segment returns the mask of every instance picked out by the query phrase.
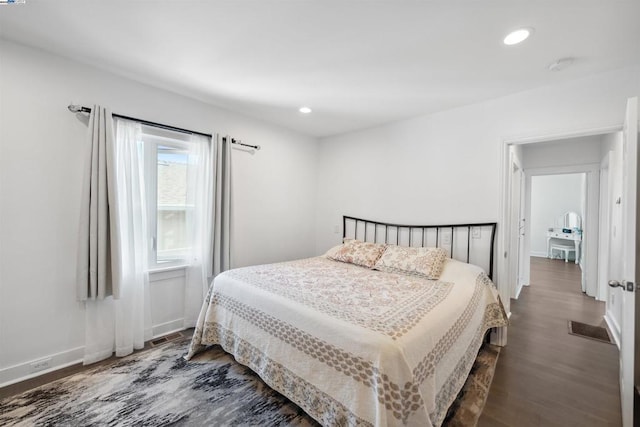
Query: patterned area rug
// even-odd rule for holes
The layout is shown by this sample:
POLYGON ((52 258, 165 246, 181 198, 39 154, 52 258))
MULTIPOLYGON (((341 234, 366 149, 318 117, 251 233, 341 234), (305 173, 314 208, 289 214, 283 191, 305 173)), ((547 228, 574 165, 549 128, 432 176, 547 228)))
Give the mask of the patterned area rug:
POLYGON ((469 376, 456 400, 451 406, 445 419, 443 426, 452 427, 475 427, 477 424, 487 399, 492 381, 495 373, 495 369, 500 351, 500 347, 488 344, 484 344, 479 353, 473 366, 469 376))
MULTIPOLYGON (((0 425, 46 425, 55 426, 104 425, 142 425, 147 426, 192 425, 245 426, 249 425, 290 426, 319 426, 316 422, 290 401, 264 384, 256 374, 238 363, 218 346, 214 346, 188 362, 183 361, 188 341, 170 343, 134 354, 110 364, 85 371, 0 401, 0 425)), ((481 351, 461 394, 452 407, 444 426, 475 426, 484 405, 500 349, 486 344, 481 351)))

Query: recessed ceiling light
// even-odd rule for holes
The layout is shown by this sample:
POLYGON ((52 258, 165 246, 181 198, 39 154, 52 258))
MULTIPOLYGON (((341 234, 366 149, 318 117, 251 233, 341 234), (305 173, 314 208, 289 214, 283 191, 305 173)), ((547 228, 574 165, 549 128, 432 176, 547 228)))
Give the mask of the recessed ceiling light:
POLYGON ((304 114, 308 114, 312 112, 311 108, 307 107, 301 107, 300 109, 299 107, 299 112, 304 114))
POLYGON ((521 43, 525 40, 532 34, 533 30, 532 28, 522 28, 517 30, 513 31, 506 36, 503 41, 505 45, 513 45, 521 43))

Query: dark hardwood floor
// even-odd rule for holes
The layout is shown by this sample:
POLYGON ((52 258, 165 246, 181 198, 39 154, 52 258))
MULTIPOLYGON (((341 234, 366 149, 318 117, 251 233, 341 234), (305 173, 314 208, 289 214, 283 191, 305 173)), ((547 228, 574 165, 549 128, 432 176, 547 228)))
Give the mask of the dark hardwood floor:
POLYGON ((577 265, 559 260, 531 257, 531 285, 523 289, 518 300, 511 300, 511 315, 507 346, 502 349, 486 405, 478 426, 482 427, 497 426, 621 426, 619 386, 618 350, 616 346, 568 334, 567 320, 573 320, 594 325, 606 326, 603 319, 605 304, 583 294, 580 287, 581 270, 577 265))

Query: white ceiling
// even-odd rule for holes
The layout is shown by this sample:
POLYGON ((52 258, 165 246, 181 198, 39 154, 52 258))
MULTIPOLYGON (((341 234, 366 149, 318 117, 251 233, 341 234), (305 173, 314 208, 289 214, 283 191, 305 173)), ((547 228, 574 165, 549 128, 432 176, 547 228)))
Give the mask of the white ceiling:
POLYGON ((166 1, 26 0, 26 4, 0 7, 0 37, 38 47, 151 84, 315 136, 328 136, 467 104, 612 69, 640 63, 640 1, 597 0, 527 1, 425 1, 271 0, 249 1, 166 1), (535 27, 535 35, 519 46, 504 46, 501 41, 507 32, 522 26, 535 27), (567 56, 577 58, 569 68, 560 72, 548 72, 547 65, 555 60, 567 56), (305 116, 296 111, 302 104, 312 107, 313 113, 305 116))

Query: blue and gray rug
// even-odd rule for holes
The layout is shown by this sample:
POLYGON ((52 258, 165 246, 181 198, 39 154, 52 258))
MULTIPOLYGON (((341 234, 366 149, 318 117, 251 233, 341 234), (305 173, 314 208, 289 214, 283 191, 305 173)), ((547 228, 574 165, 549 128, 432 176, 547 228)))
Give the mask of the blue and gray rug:
MULTIPOLYGON (((259 377, 247 368, 239 364, 219 347, 215 346, 186 363, 183 359, 188 343, 183 340, 140 352, 106 365, 82 372, 0 401, 0 425, 77 426, 186 426, 319 426, 316 422, 290 401, 264 384, 259 377)), ((484 346, 465 387, 466 391, 455 404, 445 425, 475 425, 485 401, 498 353, 492 346, 484 346)))

